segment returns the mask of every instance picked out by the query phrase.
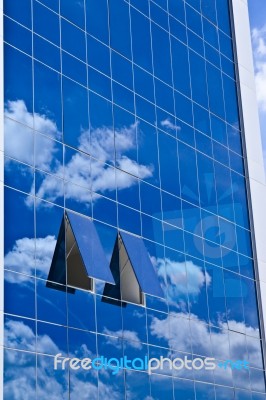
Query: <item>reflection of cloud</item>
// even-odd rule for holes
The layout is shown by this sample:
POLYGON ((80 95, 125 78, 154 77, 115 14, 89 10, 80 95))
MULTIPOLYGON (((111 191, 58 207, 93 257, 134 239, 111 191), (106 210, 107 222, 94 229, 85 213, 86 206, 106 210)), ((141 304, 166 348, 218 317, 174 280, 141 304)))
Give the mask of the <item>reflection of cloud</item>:
POLYGON ((260 29, 255 28, 252 32, 253 45, 254 49, 255 69, 255 75, 257 94, 258 102, 262 112, 266 112, 266 25, 260 29))
MULTIPOLYGON (((56 243, 56 238, 53 236, 47 236, 44 238, 37 238, 37 239, 25 237, 16 241, 12 249, 5 256, 4 262, 5 264, 5 268, 20 271, 23 275, 19 274, 15 281, 10 283, 18 282, 18 277, 20 282, 29 280, 28 279, 27 275, 35 275, 35 268, 46 275, 49 270, 54 251, 56 243)), ((13 275, 7 274, 5 277, 12 280, 13 275)))
POLYGON ((181 127, 176 125, 175 124, 171 122, 169 118, 165 118, 167 119, 161 121, 160 123, 162 127, 169 129, 173 131, 177 130, 177 131, 181 130, 181 127))
MULTIPOLYGON (((9 350, 5 353, 5 384, 4 391, 6 399, 19 400, 31 400, 36 398, 36 384, 35 382, 36 370, 35 358, 31 358, 34 354, 9 350)), ((37 374, 38 378, 37 385, 37 398, 44 399, 57 400, 69 397, 69 376, 68 371, 57 374, 53 367, 54 357, 46 357, 40 356, 38 359, 38 367, 37 374)), ((79 373, 70 372, 70 378, 71 382, 70 389, 71 398, 83 400, 98 400, 98 390, 96 380, 97 374, 94 370, 88 373, 82 371, 79 373)), ((21 348, 21 344, 25 350, 31 351, 34 349, 35 341, 35 336, 33 331, 22 322, 9 320, 5 325, 5 340, 6 346, 21 348)), ((47 354, 56 354, 62 352, 49 336, 41 334, 38 338, 38 345, 40 349, 40 353, 47 354)), ((117 400, 121 398, 119 393, 112 388, 111 384, 100 382, 102 397, 117 400)), ((70 358, 76 356, 70 354, 70 358)))
POLYGON ((157 265, 158 275, 164 280, 165 286, 167 290, 168 297, 171 302, 175 303, 177 299, 188 294, 192 296, 198 296, 205 283, 206 283, 207 287, 211 282, 211 278, 208 273, 205 274, 202 269, 202 268, 196 265, 191 261, 181 262, 173 261, 168 258, 162 259, 158 258, 157 261, 157 265))
MULTIPOLYGON (((123 339, 128 341, 127 344, 136 349, 141 349, 142 347, 142 345, 137 333, 138 332, 128 330, 124 330, 112 331, 105 328, 103 332, 107 335, 118 337, 123 337, 123 339)), ((112 341, 109 342, 113 345, 114 345, 114 342, 112 341)), ((105 339, 108 341, 108 338, 105 339)))
MULTIPOLYGON (((143 179, 152 175, 153 167, 140 164, 123 154, 128 151, 136 149, 137 144, 135 139, 137 123, 129 126, 124 126, 114 132, 112 128, 104 126, 81 132, 78 149, 80 152, 76 153, 64 166, 59 164, 54 158, 56 151, 56 142, 47 140, 40 135, 37 142, 36 157, 35 161, 38 168, 59 176, 64 176, 66 180, 76 184, 69 187, 66 193, 66 198, 87 204, 90 200, 89 189, 102 194, 115 191, 117 186, 120 190, 129 188, 136 183, 135 177, 143 179), (114 140, 118 168, 128 173, 126 174, 119 174, 115 182, 113 166, 107 164, 112 164, 114 155, 114 140), (89 159, 88 154, 94 158, 89 159)), ((13 123, 7 118, 5 128, 7 138, 6 143, 7 154, 31 165, 33 148, 28 139, 28 128, 22 125, 17 124, 15 133, 13 123)), ((5 115, 29 126, 33 126, 33 115, 27 109, 23 100, 8 102, 5 112, 5 115)), ((54 175, 47 175, 44 179, 36 194, 39 197, 54 201, 64 195, 62 186, 58 185, 58 181, 54 175)), ((51 136, 58 136, 56 124, 45 116, 34 113, 34 128, 51 136)), ((27 205, 30 205, 33 200, 29 198, 27 205)), ((34 194, 34 186, 31 193, 34 194)))

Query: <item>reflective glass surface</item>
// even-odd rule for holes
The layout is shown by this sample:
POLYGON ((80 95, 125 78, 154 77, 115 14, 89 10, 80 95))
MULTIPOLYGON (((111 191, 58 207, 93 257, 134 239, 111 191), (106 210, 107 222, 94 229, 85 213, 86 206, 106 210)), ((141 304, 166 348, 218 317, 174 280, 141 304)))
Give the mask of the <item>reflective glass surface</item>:
POLYGON ((5 80, 5 244, 4 273, 5 287, 5 332, 4 399, 68 399, 218 400, 265 400, 264 369, 248 206, 235 68, 229 6, 228 0, 4 0, 5 80), (111 370, 73 370, 67 364, 65 370, 54 370, 54 356, 59 353, 64 357, 166 358, 163 368, 148 374, 145 368, 138 370, 122 368, 114 375, 111 370), (223 366, 212 370, 169 369, 169 360, 186 357, 199 363, 212 356, 223 366), (250 369, 224 365, 229 360, 246 360, 250 369), (123 301, 121 280, 131 295, 140 301, 123 301), (115 245, 119 231, 127 251, 115 245))

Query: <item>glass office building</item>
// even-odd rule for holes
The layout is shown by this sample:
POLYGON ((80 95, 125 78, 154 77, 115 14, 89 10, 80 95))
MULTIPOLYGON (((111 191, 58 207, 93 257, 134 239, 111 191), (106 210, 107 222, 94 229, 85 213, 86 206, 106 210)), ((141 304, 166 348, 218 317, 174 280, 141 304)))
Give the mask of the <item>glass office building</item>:
POLYGON ((246 29, 246 3, 240 0, 6 0, 3 6, 4 30, 4 147, 0 148, 4 171, 0 192, 4 191, 4 240, 0 279, 4 298, 1 302, 1 358, 3 363, 2 396, 5 400, 61 399, 120 400, 265 400, 263 299, 260 269, 266 259, 260 255, 261 231, 255 226, 261 218, 254 187, 261 151, 252 160, 250 142, 258 142, 259 129, 250 130, 246 110, 256 107, 252 97, 245 95, 245 88, 250 86, 243 81, 243 48, 249 48, 250 35, 246 29), (67 362, 64 368, 55 369, 54 361, 57 354, 62 358, 122 358, 135 359, 168 358, 163 367, 150 373, 146 368, 121 368, 115 372, 112 368, 73 369, 67 362), (170 368, 169 360, 185 358, 189 360, 215 358, 216 369, 170 368), (241 32, 246 32, 247 42, 238 45, 241 32))

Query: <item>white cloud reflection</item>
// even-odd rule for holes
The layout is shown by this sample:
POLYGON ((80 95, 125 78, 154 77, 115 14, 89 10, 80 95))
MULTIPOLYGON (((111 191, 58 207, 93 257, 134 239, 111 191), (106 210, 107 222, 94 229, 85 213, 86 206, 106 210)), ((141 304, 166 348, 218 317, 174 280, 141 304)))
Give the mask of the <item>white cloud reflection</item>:
MULTIPOLYGON (((137 123, 116 129, 115 133, 111 127, 104 126, 96 128, 91 127, 91 131, 82 131, 79 138, 78 152, 74 154, 64 166, 56 160, 57 142, 45 138, 39 135, 36 142, 39 148, 36 153, 35 165, 51 174, 46 176, 35 194, 39 197, 54 201, 63 196, 63 185, 58 184, 58 176, 75 184, 66 191, 66 197, 81 203, 88 203, 91 198, 89 189, 102 194, 115 191, 117 189, 126 189, 137 183, 135 177, 142 179, 152 176, 153 169, 152 165, 143 165, 123 154, 136 148, 136 133, 137 123), (117 175, 116 181, 114 177, 114 169, 112 165, 114 156, 114 149, 116 153, 117 167, 128 173, 117 175)), ((34 146, 32 132, 27 126, 34 126, 36 130, 46 134, 50 137, 56 137, 60 135, 54 122, 49 119, 44 115, 29 113, 23 100, 7 102, 5 111, 6 154, 20 161, 31 164, 33 163, 33 150, 34 146), (15 124, 13 120, 21 122, 15 124)), ((28 205, 34 200, 29 196, 28 205)), ((34 195, 34 185, 30 193, 34 195)), ((97 195, 92 198, 96 201, 97 195)))

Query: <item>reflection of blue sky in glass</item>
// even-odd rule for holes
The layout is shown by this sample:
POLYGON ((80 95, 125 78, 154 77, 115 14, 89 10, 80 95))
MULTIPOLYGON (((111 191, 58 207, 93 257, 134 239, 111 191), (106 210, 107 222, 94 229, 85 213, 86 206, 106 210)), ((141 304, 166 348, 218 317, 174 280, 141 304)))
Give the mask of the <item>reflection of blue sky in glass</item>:
MULTIPOLYGON (((196 399, 215 398, 223 400, 232 399, 232 386, 264 392, 259 327, 253 274, 252 255, 249 249, 249 226, 235 91, 231 42, 226 9, 219 0, 203 0, 200 16, 198 1, 158 0, 149 3, 152 22, 147 18, 149 8, 147 0, 131 0, 132 7, 122 0, 109 1, 111 50, 109 44, 107 0, 74 2, 61 1, 62 27, 62 83, 60 63, 58 1, 45 0, 34 3, 33 11, 42 10, 51 28, 48 33, 43 17, 35 16, 33 45, 35 60, 31 63, 31 14, 28 0, 22 10, 18 0, 6 4, 6 12, 13 20, 7 18, 5 38, 13 47, 6 45, 5 106, 5 179, 6 186, 5 251, 5 312, 6 379, 5 399, 62 398, 99 399, 136 399, 153 400, 171 398, 196 399), (48 288, 46 283, 65 207, 93 219, 106 256, 110 262, 118 227, 141 235, 164 293, 163 299, 146 295, 146 307, 130 304, 125 307, 102 301, 103 284, 96 282, 95 294, 81 290, 70 292, 48 288), (122 370, 115 378, 109 372, 67 373, 53 371, 53 355, 59 352, 78 357, 127 355, 131 357, 160 355, 175 357, 184 353, 221 359, 248 359, 253 369, 248 376, 218 370, 213 374, 192 375, 175 372, 173 380, 166 369, 159 375, 122 370), (189 30, 185 25, 185 11, 189 18, 189 30), (86 52, 89 66, 87 79, 86 52), (36 345, 39 353, 36 360, 36 345)), ((264 56, 263 28, 260 20, 253 35, 260 63, 264 56)), ((235 393, 241 400, 248 398, 250 391, 235 393)))

